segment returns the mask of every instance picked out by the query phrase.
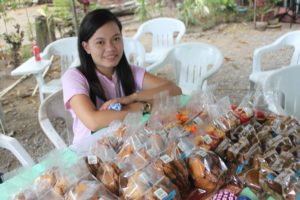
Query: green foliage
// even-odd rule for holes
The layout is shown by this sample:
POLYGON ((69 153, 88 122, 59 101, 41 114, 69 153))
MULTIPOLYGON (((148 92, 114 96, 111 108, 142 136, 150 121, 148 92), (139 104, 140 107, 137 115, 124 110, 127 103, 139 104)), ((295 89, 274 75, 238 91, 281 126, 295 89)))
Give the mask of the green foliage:
POLYGON ((139 4, 139 5, 136 10, 135 13, 135 14, 138 18, 138 20, 142 22, 146 20, 147 19, 148 19, 149 14, 146 9, 145 0, 138 0, 139 4))
POLYGON ((20 65, 22 57, 20 50, 22 43, 24 39, 24 31, 21 31, 20 29, 20 25, 18 24, 15 25, 16 32, 8 34, 6 33, 3 34, 3 37, 6 43, 8 43, 11 47, 11 58, 13 59, 12 62, 13 66, 17 66, 20 65))
POLYGON ((235 11, 236 5, 235 0, 183 0, 183 2, 177 4, 177 7, 179 11, 179 18, 184 21, 187 26, 196 24, 204 19, 207 19, 213 17, 213 18, 219 15, 222 15, 222 13, 235 13, 235 11))

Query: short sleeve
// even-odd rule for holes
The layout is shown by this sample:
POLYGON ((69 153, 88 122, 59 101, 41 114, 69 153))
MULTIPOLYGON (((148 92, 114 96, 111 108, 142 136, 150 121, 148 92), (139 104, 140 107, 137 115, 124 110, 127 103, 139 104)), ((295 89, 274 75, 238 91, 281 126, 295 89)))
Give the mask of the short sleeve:
POLYGON ((140 67, 134 66, 132 66, 132 71, 135 81, 137 89, 137 90, 141 90, 142 89, 145 72, 145 69, 140 67))
POLYGON ((75 95, 79 94, 83 94, 89 96, 89 85, 84 75, 76 68, 70 68, 63 74, 62 79, 63 93, 64 103, 64 104, 67 109, 70 109, 69 100, 75 95))

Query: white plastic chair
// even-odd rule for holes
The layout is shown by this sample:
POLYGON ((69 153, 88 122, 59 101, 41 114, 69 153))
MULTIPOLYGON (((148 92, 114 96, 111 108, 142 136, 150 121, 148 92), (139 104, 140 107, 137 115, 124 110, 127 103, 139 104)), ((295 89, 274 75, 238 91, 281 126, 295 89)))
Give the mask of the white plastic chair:
POLYGON ((155 62, 161 59, 168 50, 176 44, 179 44, 184 34, 185 34, 186 28, 183 22, 177 19, 173 18, 156 18, 147 21, 140 25, 136 33, 133 38, 137 39, 141 41, 143 35, 147 34, 147 33, 151 34, 152 39, 151 52, 146 51, 145 61, 150 64, 155 62))
POLYGON ((27 167, 33 166, 35 163, 31 157, 28 153, 23 147, 15 138, 7 136, 1 133, 0 134, 0 147, 9 150, 19 161, 22 165, 22 166, 27 167))
POLYGON ((39 123, 42 129, 46 135, 54 145, 57 149, 65 148, 66 147, 72 143, 73 133, 72 127, 73 121, 71 114, 66 110, 65 111, 63 100, 63 93, 62 89, 48 96, 42 103, 39 108, 38 119, 39 119, 39 123), (55 128, 54 124, 53 124, 56 119, 62 119, 65 121, 67 134, 67 145, 62 136, 62 133, 58 133, 58 132, 55 128))
POLYGON ((223 56, 220 50, 214 46, 209 44, 201 43, 183 43, 174 47, 168 51, 165 57, 160 61, 146 68, 150 72, 154 73, 158 70, 168 65, 174 68, 177 83, 182 90, 182 93, 186 95, 190 95, 193 91, 198 90, 205 90, 207 83, 207 79, 214 74, 219 70, 223 62, 223 56))
POLYGON ((133 38, 125 37, 123 39, 124 44, 124 48, 125 54, 130 64, 134 64, 141 67, 144 67, 145 57, 145 51, 144 47, 141 42, 133 38))
POLYGON ((268 76, 263 86, 263 90, 270 110, 278 114, 284 114, 291 115, 295 116, 300 121, 300 92, 299 88, 300 82, 300 65, 295 65, 293 66, 286 67, 278 70, 268 76), (275 99, 272 99, 273 95, 275 95, 275 99))
POLYGON ((289 66, 293 65, 300 64, 300 31, 294 31, 285 34, 272 43, 268 45, 258 48, 254 50, 253 59, 252 71, 249 77, 250 81, 250 89, 254 89, 255 84, 259 84, 262 86, 267 77, 275 71, 278 69, 272 70, 263 70, 261 65, 261 61, 264 54, 268 53, 285 46, 291 46, 295 49, 294 50, 289 66))
MULTIPOLYGON (((44 59, 51 59, 52 56, 59 56, 61 73, 62 74, 78 56, 77 37, 70 37, 66 38, 63 38, 55 41, 46 46, 44 50, 40 56, 44 59)), ((50 94, 57 91, 62 88, 61 82, 60 79, 54 79, 48 82, 46 82, 41 76, 41 82, 39 90, 40 93, 41 103, 44 99, 44 94, 50 94)))

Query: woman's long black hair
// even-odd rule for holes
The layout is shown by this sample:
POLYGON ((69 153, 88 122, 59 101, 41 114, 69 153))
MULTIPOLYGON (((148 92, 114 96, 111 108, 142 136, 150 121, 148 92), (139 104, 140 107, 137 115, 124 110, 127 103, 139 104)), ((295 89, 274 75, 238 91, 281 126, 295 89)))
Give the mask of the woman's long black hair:
MULTIPOLYGON (((83 41, 87 42, 100 27, 107 23, 112 21, 116 23, 122 33, 122 25, 118 18, 112 13, 106 9, 96 9, 87 14, 82 21, 79 29, 78 40, 78 48, 81 65, 77 68, 86 78, 89 84, 90 88, 89 94, 91 99, 96 107, 96 97, 100 98, 104 101, 108 100, 105 95, 104 90, 97 76, 96 71, 96 66, 92 59, 91 55, 86 52, 83 47, 82 44, 83 41)), ((125 56, 124 51, 122 57, 118 64, 115 68, 117 75, 119 81, 126 96, 131 94, 135 92, 136 88, 134 79, 132 71, 130 66, 125 56)))

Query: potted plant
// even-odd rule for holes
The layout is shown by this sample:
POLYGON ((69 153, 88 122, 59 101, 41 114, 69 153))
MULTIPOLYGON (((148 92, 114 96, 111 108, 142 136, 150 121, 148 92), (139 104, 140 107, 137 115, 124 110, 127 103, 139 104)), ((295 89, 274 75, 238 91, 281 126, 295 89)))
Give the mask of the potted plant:
POLYGON ((274 11, 273 9, 276 4, 282 1, 280 0, 255 0, 254 7, 255 5, 254 11, 255 9, 254 16, 254 20, 255 28, 260 30, 264 30, 266 29, 268 25, 268 21, 274 17, 274 11))

